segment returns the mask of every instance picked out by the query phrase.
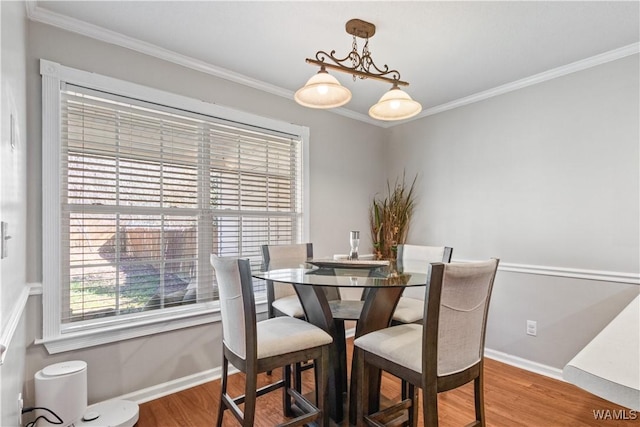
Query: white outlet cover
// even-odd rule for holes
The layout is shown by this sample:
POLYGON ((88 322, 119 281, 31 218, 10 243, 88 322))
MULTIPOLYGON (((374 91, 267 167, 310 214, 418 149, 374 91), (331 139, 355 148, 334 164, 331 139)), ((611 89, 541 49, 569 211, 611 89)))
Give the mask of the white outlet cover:
POLYGON ((526 330, 528 335, 536 336, 537 334, 537 323, 538 322, 529 320, 527 321, 526 330))

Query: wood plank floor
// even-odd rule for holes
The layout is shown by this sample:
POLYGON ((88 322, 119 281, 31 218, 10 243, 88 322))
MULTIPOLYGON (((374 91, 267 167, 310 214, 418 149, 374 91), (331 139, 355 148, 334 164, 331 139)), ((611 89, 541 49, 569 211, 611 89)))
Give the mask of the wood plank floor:
MULTIPOLYGON (((594 411, 601 410, 620 411, 624 408, 597 397, 573 385, 516 368, 490 359, 485 360, 485 407, 488 426, 503 427, 570 427, 609 426, 628 427, 640 425, 640 414, 633 420, 596 419, 594 411)), ((217 380, 158 399, 140 405, 139 427, 198 427, 215 425, 221 382, 217 380)), ((439 395, 439 421, 441 427, 464 426, 473 419, 473 387, 469 384, 460 388, 439 395)), ((271 426, 284 421, 280 390, 259 398, 255 426, 271 426)), ((384 374, 382 388, 383 399, 394 400, 400 397, 399 380, 384 374)), ((234 395, 243 394, 244 380, 242 373, 230 377, 230 392, 234 395)), ((313 384, 311 371, 305 371, 304 392, 311 392, 313 384)), ((224 426, 238 426, 236 419, 227 410, 224 426)), ((259 386, 266 384, 272 379, 262 374, 259 378, 259 386)), ((352 340, 348 340, 349 358, 352 348, 352 340)), ((273 378, 279 378, 280 372, 273 372, 273 378)), ((625 415, 634 415, 626 410, 625 415)), ((348 426, 346 422, 340 426, 348 426)))

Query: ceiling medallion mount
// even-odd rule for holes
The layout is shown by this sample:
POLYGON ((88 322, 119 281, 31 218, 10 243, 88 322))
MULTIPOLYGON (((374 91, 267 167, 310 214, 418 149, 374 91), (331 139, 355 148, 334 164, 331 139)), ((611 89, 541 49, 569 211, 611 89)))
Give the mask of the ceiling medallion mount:
POLYGON ((392 83, 392 89, 383 96, 369 111, 371 117, 381 120, 400 120, 409 118, 418 114, 422 108, 420 104, 409 97, 399 86, 409 86, 407 82, 400 80, 400 73, 396 70, 390 70, 386 64, 381 67, 377 66, 373 60, 369 48, 369 40, 375 33, 376 28, 374 24, 358 19, 350 19, 345 26, 346 32, 353 36, 352 50, 343 58, 335 57, 335 49, 328 53, 324 51, 317 51, 315 59, 307 58, 305 62, 320 66, 319 73, 311 77, 305 85, 297 91, 294 98, 301 105, 312 108, 334 108, 346 104, 351 98, 351 92, 340 84, 337 79, 327 73, 327 69, 338 71, 352 75, 355 82, 356 77, 362 79, 371 79, 392 83), (365 40, 362 51, 358 53, 357 37, 365 40))
POLYGON ((346 23, 345 28, 347 33, 360 38, 366 39, 374 36, 376 28, 374 24, 358 19, 351 19, 346 23))

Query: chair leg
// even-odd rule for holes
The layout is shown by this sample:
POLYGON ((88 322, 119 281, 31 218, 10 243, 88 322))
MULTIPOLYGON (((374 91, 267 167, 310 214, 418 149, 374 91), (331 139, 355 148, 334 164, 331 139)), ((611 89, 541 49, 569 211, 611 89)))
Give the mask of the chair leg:
POLYGON ((419 409, 418 406, 418 391, 416 387, 412 384, 404 380, 402 382, 406 383, 406 390, 402 390, 407 392, 407 398, 411 399, 411 406, 409 409, 409 426, 417 426, 419 409))
POLYGON ((300 394, 302 391, 302 365, 300 362, 296 362, 294 366, 294 384, 295 390, 299 392, 300 394))
POLYGON ((424 427, 438 427, 438 417, 437 394, 437 389, 435 385, 431 385, 423 388, 423 411, 424 427))
POLYGON ((228 361, 223 354, 222 369, 221 390, 217 417, 216 426, 221 427, 223 420, 224 412, 226 408, 226 404, 224 400, 224 397, 227 391, 228 364, 228 361))
POLYGON ((483 382, 483 371, 481 365, 480 369, 480 373, 478 377, 474 379, 474 392, 475 410, 476 420, 481 427, 485 427, 484 399, 484 395, 483 390, 484 389, 483 382))
POLYGON ((329 357, 329 347, 325 345, 322 349, 321 360, 314 360, 314 368, 316 380, 316 405, 321 412, 321 419, 319 423, 322 427, 329 427, 330 423, 329 410, 328 406, 329 398, 329 382, 328 369, 329 365, 328 361, 329 357))
POLYGON ((256 408, 257 390, 257 375, 254 370, 248 370, 245 376, 245 397, 244 406, 243 427, 252 427, 254 424, 255 412, 256 408))
POLYGON ((284 383, 283 390, 283 397, 282 395, 283 403, 283 412, 285 416, 290 417, 294 416, 292 409, 291 398, 289 394, 289 390, 291 387, 291 365, 285 365, 282 369, 282 374, 284 383))
MULTIPOLYGON (((369 386, 368 379, 369 375, 366 374, 366 368, 364 360, 364 351, 357 347, 353 350, 357 353, 358 360, 359 362, 356 370, 358 389, 356 393, 356 425, 359 427, 363 427, 366 425, 364 417, 369 415, 369 399, 368 392, 369 386)), ((350 407, 354 403, 350 402, 350 407)))
POLYGON ((401 399, 404 400, 408 398, 410 398, 411 394, 410 387, 412 386, 405 379, 401 379, 401 399))

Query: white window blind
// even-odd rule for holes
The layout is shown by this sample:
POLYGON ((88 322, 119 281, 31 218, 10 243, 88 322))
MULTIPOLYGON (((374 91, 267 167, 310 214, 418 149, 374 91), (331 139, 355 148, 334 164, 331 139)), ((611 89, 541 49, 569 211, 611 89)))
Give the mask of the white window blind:
MULTIPOLYGON (((60 90, 61 257, 61 294, 60 321, 62 325, 95 322, 99 319, 130 316, 154 310, 165 310, 216 300, 217 292, 209 257, 211 253, 249 257, 256 268, 261 264, 261 244, 300 243, 302 236, 302 137, 120 96, 67 83, 60 90)), ((263 291, 259 283, 255 291, 263 291)))

